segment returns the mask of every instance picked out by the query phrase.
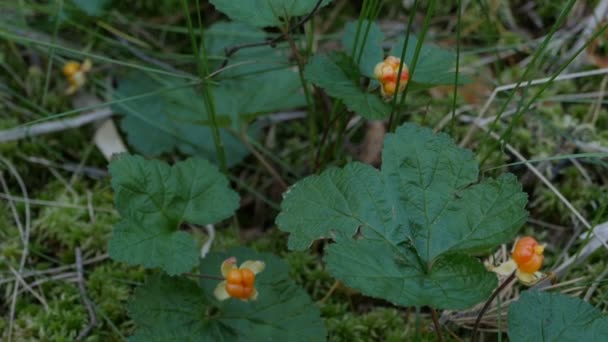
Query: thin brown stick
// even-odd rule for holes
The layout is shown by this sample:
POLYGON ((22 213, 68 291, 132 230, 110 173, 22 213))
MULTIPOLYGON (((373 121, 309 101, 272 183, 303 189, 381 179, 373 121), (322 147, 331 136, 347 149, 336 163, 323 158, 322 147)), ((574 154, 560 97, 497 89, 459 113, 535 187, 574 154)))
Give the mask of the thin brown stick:
POLYGON ((476 342, 478 337, 477 332, 482 318, 485 313, 490 305, 500 292, 508 286, 515 278, 515 270, 492 294, 489 299, 488 299, 479 313, 475 322, 472 333, 472 337, 471 341, 476 342))
POLYGON ((444 341, 443 338, 441 331, 441 327, 438 320, 438 315, 435 309, 431 307, 431 312, 432 320, 434 325, 436 336, 437 334, 438 340, 439 342, 443 342, 444 341))
POLYGON ((89 323, 82 329, 77 338, 77 341, 81 341, 88 336, 91 330, 96 327, 98 323, 95 310, 92 301, 88 298, 86 290, 86 286, 84 276, 82 257, 81 249, 78 246, 75 251, 76 257, 76 265, 78 278, 77 279, 79 289, 82 301, 86 308, 89 316, 89 323))
POLYGON ((323 1, 324 0, 318 0, 314 8, 304 17, 300 21, 294 25, 290 27, 281 35, 272 39, 267 40, 259 42, 242 44, 233 46, 225 49, 225 59, 220 68, 224 68, 227 64, 229 59, 233 54, 242 49, 262 46, 269 45, 273 47, 279 42, 287 38, 288 34, 293 31, 300 27, 310 20, 320 7, 323 1))

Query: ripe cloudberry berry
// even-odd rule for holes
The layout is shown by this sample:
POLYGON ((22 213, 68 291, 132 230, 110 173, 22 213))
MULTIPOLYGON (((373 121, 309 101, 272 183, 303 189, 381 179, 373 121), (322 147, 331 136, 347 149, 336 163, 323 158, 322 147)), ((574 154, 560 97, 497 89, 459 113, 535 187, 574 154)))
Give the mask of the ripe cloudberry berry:
POLYGON ((393 56, 388 56, 384 61, 377 64, 374 69, 374 74, 375 76, 381 84, 381 92, 386 97, 390 97, 394 95, 397 90, 397 83, 400 64, 402 64, 398 92, 402 92, 405 88, 409 80, 409 69, 405 63, 401 63, 400 59, 393 56))
POLYGON ((240 267, 236 268, 236 258, 232 257, 227 259, 222 263, 221 268, 222 276, 226 279, 218 284, 214 292, 215 297, 220 300, 224 300, 231 297, 240 299, 245 301, 257 299, 258 293, 255 287, 256 274, 262 271, 266 267, 263 261, 253 261, 249 260, 242 263, 240 267))

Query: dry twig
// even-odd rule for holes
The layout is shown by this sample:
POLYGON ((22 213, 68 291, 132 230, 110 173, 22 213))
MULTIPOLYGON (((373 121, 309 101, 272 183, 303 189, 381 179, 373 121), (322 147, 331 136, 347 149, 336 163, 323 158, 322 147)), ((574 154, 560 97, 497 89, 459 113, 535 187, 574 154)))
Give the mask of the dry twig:
POLYGON ((95 310, 93 304, 87 295, 83 267, 82 256, 81 251, 78 246, 75 251, 76 259, 76 264, 78 279, 78 285, 82 301, 86 308, 89 316, 90 321, 86 327, 82 329, 77 338, 77 341, 82 341, 98 323, 95 310))

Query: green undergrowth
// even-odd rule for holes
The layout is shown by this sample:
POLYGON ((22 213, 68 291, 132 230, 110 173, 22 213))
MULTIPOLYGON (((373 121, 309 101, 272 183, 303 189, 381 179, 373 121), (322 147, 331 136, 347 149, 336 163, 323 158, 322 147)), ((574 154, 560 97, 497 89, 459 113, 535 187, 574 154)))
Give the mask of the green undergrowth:
MULTIPOLYGON (((0 143, 0 155, 10 161, 27 184, 30 198, 51 203, 31 205, 31 233, 27 266, 39 271, 75 264, 75 248, 81 248, 85 261, 107 253, 107 242, 118 219, 108 178, 74 177, 73 173, 56 166, 88 166, 104 170, 107 162, 90 141, 95 128, 91 125, 44 136, 0 143), (53 162, 55 174, 44 164, 32 162, 33 157, 53 162)), ((239 189, 241 197, 250 200, 238 213, 238 220, 230 219, 218 226, 212 250, 219 251, 242 245, 283 257, 290 267, 290 276, 306 290, 319 308, 328 330, 330 341, 404 341, 417 334, 415 308, 399 309, 383 301, 369 299, 331 278, 322 261, 326 241, 316 242, 308 252, 288 252, 285 234, 273 227, 275 211, 245 189, 239 189), (257 231, 247 238, 249 230, 257 231)), ((107 0, 105 7, 113 9, 101 16, 84 16, 76 3, 85 1, 66 1, 66 21, 61 23, 58 34, 86 51, 127 62, 142 63, 105 28, 94 26, 99 20, 128 35, 126 40, 141 52, 186 72, 192 61, 187 35, 174 31, 186 25, 180 21, 182 2, 177 0, 123 2, 107 0), (168 13, 177 13, 166 23, 160 19, 168 13), (82 19, 81 27, 75 27, 75 18, 82 19), (155 39, 137 33, 140 28, 155 39)), ((534 51, 531 40, 545 35, 561 9, 553 0, 536 1, 536 10, 546 26, 536 29, 530 19, 516 10, 527 2, 517 1, 509 8, 497 1, 480 1, 490 6, 487 11, 472 3, 462 15, 463 66, 478 61, 477 49, 491 49, 480 57, 489 57, 495 48, 500 51, 517 51, 512 56, 471 71, 475 86, 473 103, 461 87, 456 100, 457 109, 475 103, 476 109, 462 114, 474 118, 495 86, 519 81, 524 73, 520 61, 534 51), (512 30, 510 19, 519 30, 512 30)), ((570 100, 558 97, 562 95, 597 91, 602 88, 602 77, 595 76, 553 83, 513 129, 508 143, 526 158, 533 159, 587 152, 582 145, 608 146, 608 109, 596 105, 597 99, 570 100)), ((63 95, 66 83, 59 73, 61 62, 70 56, 60 53, 55 58, 44 111, 38 109, 43 95, 48 49, 25 47, 3 40, 0 44, 0 129, 4 130, 72 109, 70 98, 63 95), (4 69, 9 69, 22 78, 4 77, 4 69), (3 94, 5 87, 21 97, 3 94), (30 56, 40 65, 28 66, 30 56)), ((529 195, 530 217, 553 228, 545 228, 529 221, 519 233, 532 234, 547 244, 545 265, 555 265, 572 234, 583 227, 562 201, 524 165, 504 166, 519 161, 503 146, 492 146, 494 140, 478 129, 467 146, 473 149, 479 161, 488 155, 481 169, 482 177, 495 177, 507 171, 515 174, 529 195)), ((19 294, 12 332, 15 341, 73 341, 90 320, 73 275, 62 280, 49 280, 34 288, 44 299, 48 308, 26 290, 19 294)), ((122 341, 136 329, 126 309, 133 290, 153 272, 106 260, 85 266, 86 290, 95 307, 99 324, 84 341, 122 341)), ((581 158, 534 162, 537 168, 592 225, 608 221, 608 161, 595 158, 581 158)), ((288 185, 313 172, 314 163, 309 152, 308 123, 304 120, 293 120, 265 128, 262 135, 266 158, 275 157, 292 170, 270 161, 288 185)), ((452 111, 453 87, 447 86, 432 90, 408 93, 402 120, 434 128, 452 111)), ((0 198, 0 280, 13 278, 10 268, 18 269, 23 245, 8 202, 0 198)), ((275 182, 254 156, 248 156, 230 172, 260 192, 263 198, 279 204, 282 197, 275 182)), ((599 252, 571 270, 563 281, 579 279, 573 286, 580 286, 583 295, 607 267, 605 252, 599 252)), ((443 2, 436 10, 437 21, 429 31, 430 39, 454 49, 453 16, 458 1, 443 2)), ((346 133, 348 143, 333 156, 326 158, 326 166, 341 166, 357 158, 366 133, 366 124, 362 120, 346 133)), ((359 15, 359 7, 347 4, 318 39, 318 51, 330 50, 345 23, 359 15)), ((120 66, 96 61, 86 90, 106 97, 105 81, 127 70, 120 66)), ((25 4, 33 32, 52 32, 54 4, 25 4)), ((11 297, 14 282, 0 282, 0 340, 8 333, 11 297)), ((381 15, 385 26, 403 20, 402 1, 388 2, 381 15)), ((601 281, 588 302, 604 312, 608 309, 608 293, 605 279, 601 281)), ((457 119, 453 126, 449 122, 440 128, 460 141, 471 128, 470 121, 457 119)), ((418 326, 421 341, 435 341, 428 313, 423 308, 418 326)), ((20 188, 3 165, 0 170, 7 180, 11 195, 21 197, 20 188)), ((555 64, 546 62, 538 69, 534 77, 546 77, 555 71, 555 64)), ((501 92, 485 116, 494 116, 508 96, 501 92)), ((205 23, 227 19, 205 6, 205 23)), ((537 88, 531 87, 528 92, 518 91, 510 105, 516 105, 522 95, 527 101, 537 88)), ((493 129, 500 134, 508 128, 511 118, 502 118, 493 129)), ((200 245, 208 238, 203 228, 191 231, 200 245)), ((584 242, 577 238, 566 254, 571 257, 584 242)), ((15 209, 23 222, 26 210, 22 202, 15 202, 15 209)), ((324 23, 334 8, 322 12, 314 24, 324 23)), ((173 162, 185 156, 165 153, 160 158, 173 162)), ((581 2, 589 12, 598 1, 581 2)), ((48 276, 37 276, 26 280, 47 280, 48 276)), ((74 273, 74 268, 59 273, 74 273)))

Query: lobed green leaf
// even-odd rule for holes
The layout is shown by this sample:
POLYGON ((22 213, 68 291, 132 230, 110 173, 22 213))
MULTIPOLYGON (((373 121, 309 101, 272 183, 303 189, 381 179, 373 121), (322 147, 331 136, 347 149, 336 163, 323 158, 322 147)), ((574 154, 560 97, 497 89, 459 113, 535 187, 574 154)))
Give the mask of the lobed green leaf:
POLYGON ((332 238, 337 242, 329 247, 326 259, 330 272, 350 286, 359 289, 366 294, 387 299, 401 305, 433 305, 440 308, 461 308, 471 306, 484 299, 491 291, 497 281, 469 254, 485 251, 511 239, 527 218, 525 207, 527 199, 515 177, 507 174, 495 179, 487 179, 478 183, 478 166, 471 152, 457 147, 446 134, 435 134, 429 129, 407 123, 385 139, 381 170, 359 163, 349 163, 343 169, 333 168, 318 175, 308 177, 292 186, 285 195, 281 212, 277 219, 279 228, 290 233, 288 245, 292 249, 304 249, 318 238, 332 238))
POLYGON ((226 178, 210 163, 202 159, 192 158, 172 166, 157 160, 147 160, 142 157, 122 154, 113 159, 109 167, 112 178, 116 206, 122 218, 116 225, 108 247, 110 255, 113 259, 131 264, 139 264, 149 268, 160 267, 169 274, 178 274, 190 270, 198 262, 198 251, 194 240, 184 232, 179 230, 181 223, 186 222, 200 225, 214 223, 231 216, 238 207, 239 197, 229 186, 226 178))

